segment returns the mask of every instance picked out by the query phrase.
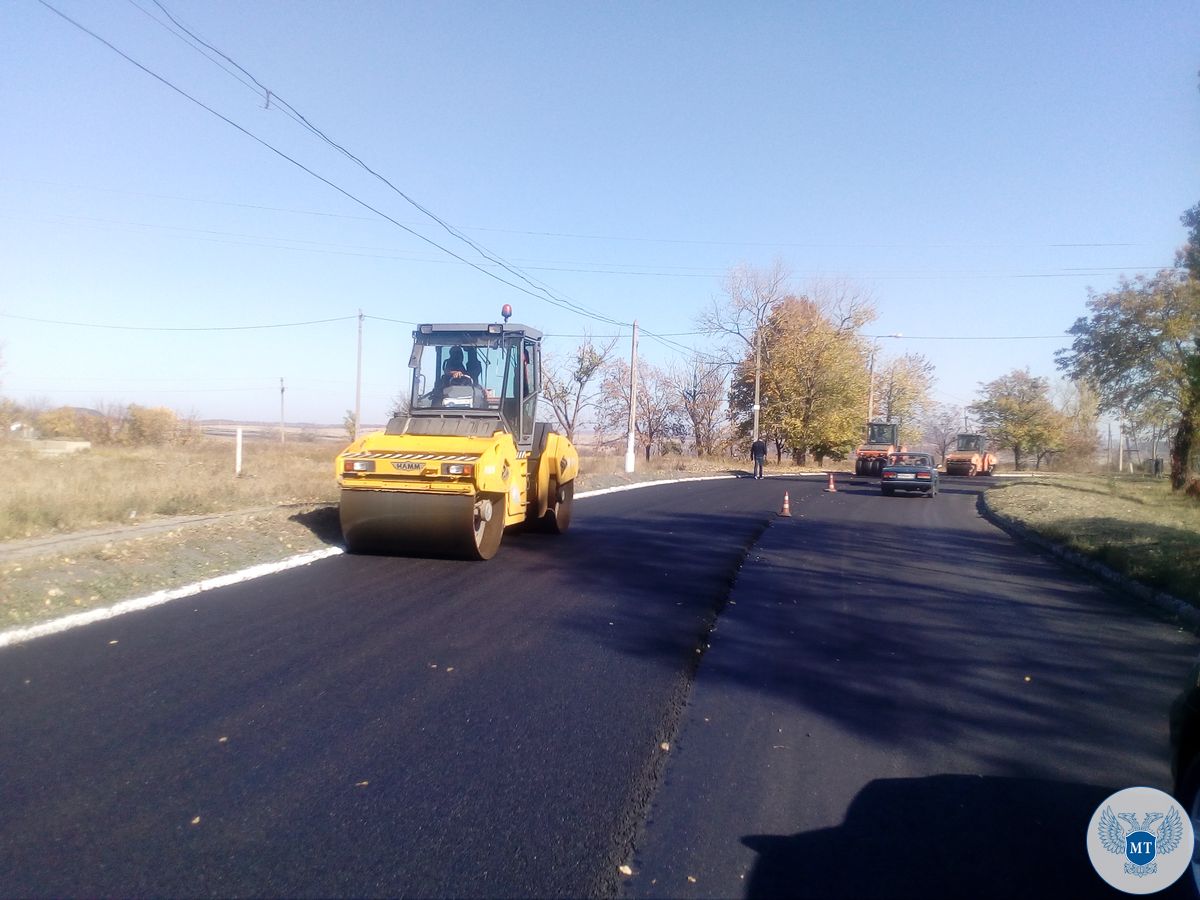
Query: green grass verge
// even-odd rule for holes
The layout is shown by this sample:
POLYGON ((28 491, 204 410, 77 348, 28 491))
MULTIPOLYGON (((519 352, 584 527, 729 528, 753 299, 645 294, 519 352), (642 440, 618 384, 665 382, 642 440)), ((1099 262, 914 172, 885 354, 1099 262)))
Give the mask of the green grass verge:
POLYGON ((1171 491, 1167 480, 1132 477, 1087 477, 1057 476, 1043 480, 1015 483, 989 491, 988 504, 997 512, 1016 520, 1046 538, 1104 564, 1122 574, 1200 607, 1200 503, 1171 491))

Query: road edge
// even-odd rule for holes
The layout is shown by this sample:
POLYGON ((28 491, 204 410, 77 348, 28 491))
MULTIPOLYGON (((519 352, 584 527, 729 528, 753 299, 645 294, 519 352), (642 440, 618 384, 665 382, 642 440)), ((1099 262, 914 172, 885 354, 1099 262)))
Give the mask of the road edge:
POLYGON ((1044 537, 1028 526, 1009 516, 994 509, 988 502, 988 493, 997 488, 990 488, 980 493, 977 500, 977 509, 984 518, 1007 533, 1099 578, 1120 588, 1143 602, 1175 617, 1179 624, 1200 634, 1200 609, 1182 599, 1164 591, 1160 591, 1126 576, 1098 561, 1044 537))
POLYGON ((335 546, 290 557, 274 563, 261 564, 173 589, 161 590, 142 597, 120 601, 110 606, 84 611, 41 623, 0 632, 0 649, 131 613, 143 610, 219 588, 252 580, 345 553, 343 548, 335 546))

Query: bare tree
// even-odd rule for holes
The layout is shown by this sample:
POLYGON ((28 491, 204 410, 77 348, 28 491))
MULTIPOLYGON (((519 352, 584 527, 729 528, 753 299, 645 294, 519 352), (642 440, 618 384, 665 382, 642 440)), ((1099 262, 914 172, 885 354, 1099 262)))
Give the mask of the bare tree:
MULTIPOLYGON (((1051 385, 1051 398, 1055 407, 1063 417, 1064 423, 1061 443, 1052 449, 1054 467, 1073 471, 1087 471, 1095 468, 1099 439, 1098 425, 1100 400, 1098 392, 1085 382, 1078 382, 1067 379, 1061 379, 1051 385)), ((1127 420, 1127 434, 1132 434, 1135 439, 1146 423, 1142 420, 1127 420)))
MULTIPOLYGON (((635 430, 636 443, 643 448, 645 458, 649 460, 653 448, 665 439, 684 436, 687 430, 682 417, 677 394, 669 377, 660 369, 646 362, 639 362, 635 430)), ((597 425, 607 435, 623 432, 628 424, 630 400, 629 390, 630 384, 628 364, 623 360, 618 360, 605 367, 597 410, 597 425)))
POLYGON ((553 410, 556 420, 570 440, 574 440, 576 431, 588 411, 596 407, 600 397, 597 383, 614 349, 617 339, 613 338, 605 344, 596 345, 589 334, 578 346, 573 353, 563 361, 548 357, 543 364, 543 396, 553 410))
POLYGON ((401 390, 393 399, 391 403, 390 416, 394 418, 398 417, 402 418, 411 415, 411 398, 408 392, 401 390))
POLYGON ((732 365, 741 359, 746 349, 753 350, 757 333, 767 321, 773 308, 791 294, 788 284, 790 273, 779 259, 768 270, 757 270, 743 264, 736 267, 725 277, 723 297, 713 299, 711 306, 698 317, 697 323, 701 330, 713 336, 732 338, 735 349, 726 348, 729 354, 728 361, 732 365))
POLYGON ((726 277, 723 298, 713 298, 712 305, 698 316, 697 324, 705 333, 723 340, 723 361, 731 368, 738 365, 747 355, 754 362, 751 371, 756 386, 752 431, 757 431, 760 400, 758 386, 762 367, 769 365, 769 351, 763 346, 765 342, 763 332, 773 310, 792 294, 787 284, 791 274, 777 258, 769 269, 757 270, 745 265, 736 266, 726 277))
POLYGON ((963 422, 963 412, 961 407, 941 403, 931 405, 924 411, 922 440, 936 447, 940 457, 940 462, 944 462, 950 446, 954 445, 963 422))
POLYGON ((722 428, 722 411, 727 391, 726 387, 725 366, 697 355, 687 363, 673 366, 668 375, 671 385, 682 403, 683 410, 688 420, 697 455, 702 456, 711 455, 715 452, 722 428))

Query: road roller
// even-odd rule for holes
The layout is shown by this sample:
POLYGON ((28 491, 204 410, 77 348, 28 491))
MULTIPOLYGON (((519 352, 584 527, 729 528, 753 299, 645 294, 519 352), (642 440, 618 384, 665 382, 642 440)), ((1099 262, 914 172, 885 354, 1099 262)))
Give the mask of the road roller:
POLYGON ((512 308, 505 304, 498 324, 421 324, 413 333, 411 389, 407 400, 382 431, 370 433, 351 443, 335 460, 340 492, 339 517, 346 548, 353 553, 368 552, 487 560, 497 553, 506 527, 520 525, 559 535, 570 525, 575 480, 580 469, 578 451, 567 438, 537 418, 541 378, 541 332, 527 326, 509 323, 512 308))

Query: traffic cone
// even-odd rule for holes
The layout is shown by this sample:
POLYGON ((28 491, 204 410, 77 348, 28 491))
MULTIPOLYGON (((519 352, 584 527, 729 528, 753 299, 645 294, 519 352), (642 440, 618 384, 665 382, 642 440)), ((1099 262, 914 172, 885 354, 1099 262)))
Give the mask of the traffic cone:
POLYGON ((782 507, 778 515, 781 517, 791 517, 788 492, 785 490, 782 507))
POLYGON ((828 486, 824 489, 826 493, 827 492, 838 492, 834 481, 834 477, 831 471, 828 475, 828 486))

